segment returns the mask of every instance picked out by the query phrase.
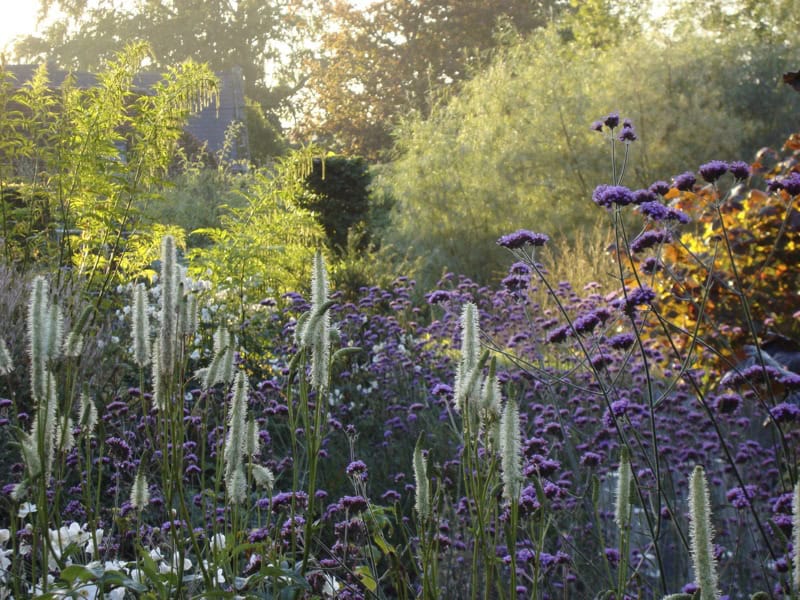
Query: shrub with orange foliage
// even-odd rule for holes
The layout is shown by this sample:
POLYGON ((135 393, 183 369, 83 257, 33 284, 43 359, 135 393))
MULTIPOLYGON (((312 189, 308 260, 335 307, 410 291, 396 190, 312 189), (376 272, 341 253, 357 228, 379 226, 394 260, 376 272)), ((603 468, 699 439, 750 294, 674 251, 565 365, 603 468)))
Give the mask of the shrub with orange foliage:
POLYGON ((741 357, 743 344, 753 344, 771 333, 778 333, 796 340, 800 339, 800 210, 800 132, 789 137, 780 153, 770 149, 760 151, 751 167, 752 177, 743 181, 726 175, 713 183, 695 185, 683 192, 673 186, 664 196, 671 206, 691 216, 692 222, 665 240, 655 257, 637 253, 632 256, 640 277, 648 279, 658 294, 661 317, 667 322, 673 342, 681 350, 687 349, 694 340, 703 340, 697 347, 699 364, 712 357, 741 357))

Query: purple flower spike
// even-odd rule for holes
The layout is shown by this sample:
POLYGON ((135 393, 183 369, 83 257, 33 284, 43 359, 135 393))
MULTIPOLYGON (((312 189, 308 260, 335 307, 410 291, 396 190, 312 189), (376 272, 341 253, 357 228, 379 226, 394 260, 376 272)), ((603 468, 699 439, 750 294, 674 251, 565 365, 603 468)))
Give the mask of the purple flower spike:
POLYGON ((729 167, 727 162, 717 160, 713 160, 700 166, 699 169, 700 174, 707 182, 714 183, 728 171, 729 167))
POLYGON ((736 161, 729 164, 729 170, 734 177, 738 181, 745 181, 750 177, 751 173, 751 168, 749 164, 743 161, 736 161))
POLYGON ((694 173, 688 171, 674 177, 673 178, 673 186, 680 191, 687 191, 691 190, 694 185, 696 181, 694 173))
POLYGON ((603 121, 599 120, 597 120, 592 123, 590 127, 591 130, 601 132, 603 127, 603 121))
POLYGON ((526 230, 519 230, 515 232, 501 237, 497 241, 498 245, 511 249, 518 249, 527 245, 536 246, 544 246, 550 239, 546 234, 536 233, 526 230))

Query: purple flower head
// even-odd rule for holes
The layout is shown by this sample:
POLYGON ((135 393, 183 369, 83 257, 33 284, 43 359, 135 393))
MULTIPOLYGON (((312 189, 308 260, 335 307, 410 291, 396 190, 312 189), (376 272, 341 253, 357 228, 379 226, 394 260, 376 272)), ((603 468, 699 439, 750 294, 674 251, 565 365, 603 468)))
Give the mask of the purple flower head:
POLYGON ((549 331, 546 337, 546 341, 549 343, 560 343, 565 341, 571 332, 571 328, 567 325, 563 325, 554 328, 549 331))
POLYGON ((617 304, 626 314, 631 315, 635 312, 636 307, 643 305, 650 305, 656 297, 655 291, 646 286, 641 286, 630 291, 625 299, 621 299, 617 304))
POLYGON ((800 172, 795 171, 779 180, 776 179, 769 182, 768 187, 769 191, 775 191, 781 189, 785 190, 789 195, 794 196, 800 194, 800 172))
POLYGON ((747 163, 743 161, 734 161, 728 165, 729 170, 734 177, 736 181, 743 181, 747 180, 750 176, 751 172, 751 166, 747 163))
POLYGON ((729 166, 727 162, 717 160, 713 160, 700 166, 699 171, 700 175, 707 181, 711 183, 716 181, 729 170, 729 166))
POLYGON ((515 275, 529 275, 532 271, 531 267, 527 263, 521 262, 514 262, 509 269, 509 273, 515 275))
POLYGON ((667 194, 670 188, 669 183, 659 180, 651 184, 648 189, 654 193, 663 196, 667 194))
POLYGON ((687 191, 691 190, 694 185, 696 181, 694 173, 688 171, 674 177, 673 178, 673 187, 677 188, 680 191, 687 191))
POLYGON ((716 402, 716 406, 717 410, 723 413, 732 413, 738 408, 741 402, 741 397, 737 394, 729 393, 718 396, 716 402))
POLYGON ((655 202, 645 202, 639 206, 639 211, 644 215, 654 221, 662 221, 668 218, 669 214, 669 208, 657 201, 655 202))
POLYGON ((658 201, 658 197, 656 193, 649 189, 640 189, 633 192, 633 198, 634 196, 633 204, 640 205, 646 202, 658 201))
POLYGON ((105 440, 106 446, 110 455, 119 460, 124 461, 129 459, 131 455, 131 449, 127 442, 118 437, 110 437, 105 440))
POLYGON ((607 342, 608 346, 614 349, 622 350, 630 348, 634 343, 636 339, 634 334, 630 333, 620 333, 608 339, 607 342))
POLYGON ((592 195, 592 199, 597 205, 608 208, 615 204, 622 206, 628 205, 634 203, 634 196, 630 189, 624 186, 615 186, 602 184, 596 187, 592 195))
POLYGON ((682 224, 687 224, 692 220, 686 213, 668 206, 666 220, 677 221, 682 224))
POLYGON ((590 468, 598 466, 602 461, 602 456, 596 452, 586 451, 581 457, 580 461, 582 465, 590 468))
POLYGON ((529 276, 523 276, 512 274, 504 278, 501 282, 502 286, 511 293, 523 292, 527 289, 530 282, 529 276))
POLYGON ((581 334, 591 333, 595 328, 596 326, 600 324, 601 320, 600 316, 594 312, 590 312, 576 318, 573 322, 573 327, 575 332, 581 334))
POLYGON ((613 129, 618 126, 620 121, 620 117, 617 112, 613 112, 604 118, 603 123, 611 129, 613 129))
POLYGON ((621 556, 619 552, 616 548, 605 548, 604 553, 606 558, 611 566, 614 567, 619 563, 621 556))
POLYGON ((757 491, 757 487, 753 485, 746 485, 744 488, 740 487, 735 487, 729 490, 726 494, 726 498, 734 508, 741 509, 747 508, 750 504, 751 499, 755 498, 757 491))
POLYGON ((668 230, 649 230, 636 237, 630 244, 630 251, 635 254, 654 246, 672 241, 672 237, 668 230))
POLYGON ((360 512, 366 510, 368 503, 366 499, 362 496, 358 495, 359 496, 345 496, 341 498, 340 503, 342 508, 351 512, 360 512))
POLYGON ((654 274, 661 269, 661 265, 659 259, 651 256, 642 261, 640 265, 640 270, 643 274, 650 275, 654 274))
POLYGON ((599 120, 592 122, 591 126, 590 127, 591 130, 601 132, 603 127, 603 121, 599 120))
POLYGON ((785 402, 778 404, 769 410, 770 414, 776 423, 788 423, 800 420, 800 409, 796 405, 785 402))
POLYGON ((346 468, 346 474, 357 479, 364 481, 367 479, 368 474, 367 465, 363 461, 359 460, 355 460, 349 464, 346 468))
POLYGON ((537 233, 522 229, 513 233, 502 236, 497 241, 498 245, 511 249, 518 249, 527 245, 536 246, 543 246, 549 241, 549 237, 545 234, 537 233))
POLYGON ((618 137, 618 141, 630 143, 637 140, 638 138, 632 125, 626 120, 626 122, 623 127, 618 137))
POLYGON ((439 304, 448 301, 451 297, 450 292, 443 290, 435 290, 428 295, 426 299, 429 305, 439 304))

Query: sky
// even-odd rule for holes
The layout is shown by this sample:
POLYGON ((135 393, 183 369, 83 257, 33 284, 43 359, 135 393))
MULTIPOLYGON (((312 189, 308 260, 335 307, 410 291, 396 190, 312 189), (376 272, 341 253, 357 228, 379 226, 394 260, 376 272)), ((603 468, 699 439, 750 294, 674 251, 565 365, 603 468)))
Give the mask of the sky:
POLYGON ((0 0, 0 53, 6 51, 15 37, 19 35, 34 33, 36 29, 36 19, 39 3, 34 0, 0 0))

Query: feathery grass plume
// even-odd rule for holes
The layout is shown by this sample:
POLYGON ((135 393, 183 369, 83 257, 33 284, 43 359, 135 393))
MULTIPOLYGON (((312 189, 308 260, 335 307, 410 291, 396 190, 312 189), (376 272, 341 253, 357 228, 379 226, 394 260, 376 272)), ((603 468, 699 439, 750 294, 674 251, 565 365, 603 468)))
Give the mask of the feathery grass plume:
POLYGON ((421 444, 422 440, 421 434, 414 449, 413 458, 413 468, 415 480, 415 508, 421 521, 426 521, 431 517, 430 483, 427 474, 427 458, 424 456, 421 444))
POLYGON ((178 341, 185 336, 186 324, 186 318, 187 316, 186 309, 185 283, 182 279, 177 282, 176 295, 176 334, 178 341))
POLYGON ((237 473, 242 474, 243 457, 247 444, 247 408, 248 378, 244 372, 240 371, 236 374, 233 394, 228 412, 228 430, 224 450, 225 477, 226 487, 231 498, 235 500, 238 496, 238 488, 237 473))
POLYGON ((58 397, 55 377, 50 373, 46 371, 47 382, 47 397, 40 403, 33 421, 31 432, 31 439, 38 458, 30 464, 35 465, 35 470, 28 470, 32 479, 37 473, 43 473, 45 483, 49 480, 52 468, 57 440, 57 415, 58 397))
POLYGON ((696 581, 700 588, 700 600, 718 600, 720 596, 718 585, 718 579, 712 541, 713 533, 711 522, 709 490, 707 484, 703 467, 698 464, 691 475, 689 490, 690 528, 691 552, 696 581))
POLYGON ((303 345, 311 349, 311 367, 310 382, 312 387, 319 390, 328 387, 328 373, 330 360, 331 328, 329 310, 330 306, 328 297, 329 287, 327 272, 322 254, 318 251, 314 257, 311 283, 312 293, 310 315, 303 324, 303 345))
POLYGON ((84 343, 84 331, 91 316, 94 310, 93 306, 87 305, 83 310, 79 318, 73 326, 66 339, 63 346, 63 352, 66 357, 73 358, 79 357, 83 349, 84 343))
POLYGON ((229 501, 234 504, 242 504, 247 498, 247 483, 242 464, 239 464, 234 471, 230 480, 226 483, 226 487, 229 501))
POLYGON ((256 464, 251 464, 251 471, 257 486, 261 487, 269 491, 273 489, 275 477, 272 471, 268 468, 264 466, 256 464))
POLYGON ((145 285, 139 282, 134 288, 132 313, 132 336, 134 344, 134 360, 137 365, 142 368, 149 364, 151 359, 150 340, 149 334, 150 330, 149 320, 147 312, 148 304, 145 285))
POLYGON ((159 350, 158 354, 161 373, 168 376, 172 374, 174 369, 177 340, 177 317, 176 313, 178 288, 177 281, 178 277, 176 247, 174 238, 168 235, 162 239, 161 250, 161 276, 160 280, 161 292, 160 326, 158 342, 159 350))
POLYGON ((41 473, 41 462, 39 453, 37 440, 38 434, 38 427, 34 421, 31 433, 22 435, 20 442, 21 454, 27 475, 32 480, 41 473))
POLYGON ((249 457, 254 457, 259 454, 261 449, 258 426, 254 418, 247 419, 246 437, 244 454, 249 457))
POLYGON ((86 391, 84 391, 80 394, 79 401, 79 424, 86 433, 92 433, 97 425, 98 419, 98 412, 94 402, 86 391))
POLYGON ((183 318, 184 330, 182 333, 187 336, 195 334, 198 328, 198 311, 197 296, 193 293, 186 294, 186 297, 183 306, 185 314, 183 318))
POLYGON ((800 481, 798 481, 794 487, 792 499, 792 534, 794 551, 793 564, 793 582, 795 592, 800 592, 800 481))
POLYGON ((490 364, 488 376, 484 379, 481 389, 480 400, 480 426, 482 431, 486 432, 489 443, 494 450, 499 449, 500 438, 501 396, 500 383, 496 376, 496 360, 493 358, 490 364))
POLYGON ((27 324, 28 350, 31 366, 31 383, 32 395, 36 401, 42 401, 47 396, 47 377, 46 370, 48 353, 47 352, 49 312, 48 298, 49 290, 49 285, 45 277, 39 276, 34 279, 28 306, 27 324))
POLYGON ((207 389, 218 383, 230 383, 233 378, 233 356, 232 337, 226 327, 219 326, 213 336, 213 346, 214 354, 210 365, 205 369, 198 370, 198 376, 203 378, 203 389, 207 389))
POLYGON ((60 307, 54 303, 49 306, 49 313, 47 325, 47 356, 48 360, 53 361, 59 358, 63 345, 63 315, 60 307))
POLYGON ((74 422, 71 417, 67 419, 66 427, 61 420, 57 423, 56 430, 57 449, 61 452, 67 453, 75 446, 75 439, 73 431, 74 427, 74 422))
POLYGON ((166 409, 167 392, 164 378, 161 371, 160 352, 158 344, 154 344, 152 348, 151 371, 152 369, 152 397, 153 405, 158 411, 162 412, 166 409))
POLYGON ((14 368, 12 359, 7 347, 5 340, 0 339, 0 375, 6 375, 10 373, 14 368))
POLYGON ((500 428, 500 447, 503 484, 503 495, 510 502, 516 502, 519 498, 522 480, 520 428, 520 419, 518 407, 515 401, 510 398, 506 401, 501 417, 500 428))
POLYGON ((134 480, 129 499, 131 505, 135 510, 142 511, 149 501, 149 489, 147 479, 143 471, 143 467, 140 465, 134 480))
POLYGON ((620 459, 617 475, 617 484, 615 502, 615 509, 614 520, 622 533, 630 524, 631 512, 630 493, 632 477, 632 473, 628 448, 623 446, 621 450, 620 459))
POLYGON ((464 413, 465 407, 480 399, 480 380, 474 376, 479 363, 480 347, 480 332, 477 306, 470 302, 463 307, 461 317, 461 357, 457 369, 455 383, 455 403, 457 411, 464 413))

